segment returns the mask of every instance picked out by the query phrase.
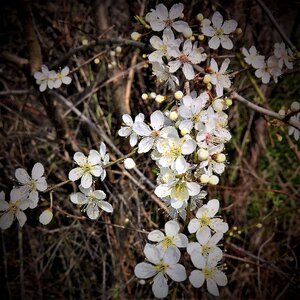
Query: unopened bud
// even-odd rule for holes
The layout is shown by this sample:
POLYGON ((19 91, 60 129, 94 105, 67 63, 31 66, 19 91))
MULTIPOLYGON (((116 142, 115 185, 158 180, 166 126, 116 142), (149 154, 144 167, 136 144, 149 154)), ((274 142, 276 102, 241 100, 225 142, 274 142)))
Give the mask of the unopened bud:
POLYGON ((147 100, 149 97, 147 93, 143 93, 141 96, 141 97, 143 100, 147 100))
POLYGON ((216 175, 212 175, 211 177, 210 175, 209 182, 208 183, 212 185, 217 185, 219 183, 219 179, 216 175))
POLYGON ((88 42, 89 43, 87 39, 83 39, 85 40, 82 40, 82 45, 86 46, 87 44, 88 46, 88 42))
POLYGON ((174 95, 175 99, 180 100, 183 98, 183 92, 179 90, 180 91, 175 92, 174 95))
POLYGON ((237 28, 235 31, 235 33, 239 35, 243 33, 241 32, 243 32, 241 28, 237 28))
POLYGON ((293 112, 298 111, 300 108, 300 103, 298 102, 293 102, 290 107, 293 112))
POLYGON ((207 90, 211 90, 212 88, 212 84, 210 83, 209 82, 206 86, 207 90))
POLYGON ((155 98, 155 101, 159 103, 161 103, 166 100, 166 96, 161 95, 157 95, 155 98))
POLYGON ((116 67, 117 65, 116 61, 112 61, 111 64, 113 67, 116 67))
POLYGON ((113 57, 116 55, 116 52, 112 50, 111 52, 110 50, 110 56, 113 57))
POLYGON ((145 59, 149 56, 147 54, 143 54, 142 57, 143 58, 145 59))
POLYGON ((208 175, 204 174, 202 176, 201 174, 200 181, 201 183, 206 184, 209 182, 210 177, 208 175))
POLYGON ((284 109, 280 109, 278 113, 279 113, 280 116, 285 116, 286 113, 284 109))
POLYGON ((189 28, 187 28, 182 32, 185 38, 190 38, 192 35, 193 34, 191 29, 189 28))
POLYGON ((225 101, 226 106, 231 106, 232 104, 232 100, 230 98, 226 98, 225 101))
POLYGON ((217 112, 221 112, 224 108, 223 99, 215 99, 212 103, 212 105, 215 111, 217 112))
POLYGON ((175 111, 173 111, 171 112, 170 113, 169 117, 172 121, 176 121, 178 117, 178 113, 175 111))
POLYGON ((198 35, 198 39, 201 41, 203 41, 205 38, 205 36, 203 35, 198 35))
POLYGON ((200 14, 197 14, 196 18, 200 23, 204 18, 204 17, 202 13, 198 13, 200 14))
POLYGON ((188 129, 184 128, 180 130, 181 135, 184 136, 190 133, 190 131, 188 129))
POLYGON ((141 37, 142 35, 140 33, 136 32, 132 32, 131 35, 131 39, 135 41, 138 41, 141 37))
POLYGON ((46 225, 50 223, 53 217, 53 213, 51 208, 47 208, 49 209, 44 210, 40 216, 39 217, 39 222, 44 225, 46 225))
POLYGON ((226 156, 222 153, 220 153, 216 155, 215 160, 215 161, 219 163, 223 163, 226 159, 226 156))
POLYGON ((94 63, 97 64, 101 63, 100 62, 100 60, 101 59, 98 58, 94 59, 94 63))
POLYGON ((197 154, 200 160, 204 161, 205 159, 206 161, 209 156, 209 152, 205 149, 199 149, 197 152, 197 154))
POLYGON ((124 167, 127 169, 131 169, 135 168, 136 165, 133 159, 131 158, 126 158, 124 161, 124 167))
POLYGON ((119 55, 122 51, 122 47, 118 46, 116 47, 116 51, 119 55))
POLYGON ((203 79, 203 83, 207 84, 211 82, 211 76, 207 74, 206 74, 203 79))
POLYGON ((151 92, 150 95, 151 98, 154 99, 156 98, 156 93, 155 92, 151 92))

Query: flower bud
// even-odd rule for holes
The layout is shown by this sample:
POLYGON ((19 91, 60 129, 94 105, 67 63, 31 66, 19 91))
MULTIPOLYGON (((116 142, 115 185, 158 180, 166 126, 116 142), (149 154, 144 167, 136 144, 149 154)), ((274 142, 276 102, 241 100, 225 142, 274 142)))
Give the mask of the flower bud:
POLYGON ((156 93, 155 92, 151 92, 150 95, 151 98, 154 99, 156 98, 156 93))
POLYGON ((131 169, 135 168, 136 165, 133 159, 131 158, 126 158, 124 161, 124 167, 127 169, 131 169))
POLYGON ((143 93, 141 96, 141 97, 143 100, 147 100, 149 97, 147 93, 143 93))
POLYGON ((113 57, 116 55, 116 52, 112 50, 111 52, 110 50, 110 56, 113 57))
POLYGON ((216 112, 221 112, 224 108, 224 103, 223 99, 216 99, 212 102, 212 106, 216 112))
POLYGON ((284 109, 280 109, 278 113, 279 113, 280 116, 285 116, 286 113, 284 109))
POLYGON ((180 130, 181 135, 184 136, 190 133, 190 131, 188 129, 184 128, 180 130))
POLYGON ((226 159, 226 156, 222 153, 220 153, 216 155, 215 160, 215 161, 219 163, 223 163, 226 159))
POLYGON ((290 109, 294 112, 299 110, 300 108, 300 103, 295 101, 295 102, 292 103, 290 108, 292 108, 290 109))
POLYGON ((50 223, 53 217, 52 209, 51 208, 47 208, 49 209, 44 210, 40 216, 39 217, 39 222, 44 225, 46 225, 50 223))
POLYGON ((189 38, 193 35, 191 34, 193 34, 191 29, 190 28, 186 28, 183 32, 184 37, 188 39, 189 38))
POLYGON ((199 13, 200 14, 197 14, 196 18, 200 23, 204 18, 203 14, 199 13))
POLYGON ((101 63, 100 62, 100 60, 101 59, 98 58, 94 59, 94 63, 97 64, 101 63))
POLYGON ((209 82, 206 86, 207 90, 211 90, 212 88, 212 84, 210 83, 209 82))
POLYGON ((175 111, 173 111, 171 112, 170 113, 169 117, 172 121, 176 121, 178 117, 178 113, 175 111))
POLYGON ((166 100, 166 96, 161 95, 157 95, 155 98, 155 101, 159 103, 161 103, 166 100))
POLYGON ((201 41, 203 41, 205 38, 205 36, 203 35, 198 35, 198 39, 201 41))
POLYGON ((210 176, 208 183, 212 185, 217 185, 219 182, 219 178, 215 175, 211 175, 213 176, 210 176))
POLYGON ((176 91, 174 94, 175 99, 180 100, 183 98, 183 92, 179 90, 180 91, 176 91))
POLYGON ((209 152, 205 149, 199 149, 197 152, 198 158, 203 161, 204 161, 205 159, 206 161, 209 156, 209 152))
POLYGON ((143 54, 142 57, 144 59, 145 59, 149 56, 147 54, 143 54))
POLYGON ((243 33, 241 32, 243 32, 241 28, 237 28, 235 31, 235 33, 239 35, 243 33))
POLYGON ((142 35, 140 33, 136 32, 132 32, 131 35, 131 39, 135 41, 141 40, 140 39, 142 35))
POLYGON ((90 44, 89 43, 87 39, 83 39, 85 40, 82 40, 82 45, 86 46, 86 45, 90 44))
POLYGON ((226 106, 231 106, 232 104, 232 100, 230 98, 226 98, 225 101, 226 106))
POLYGON ((203 83, 207 84, 211 82, 211 76, 207 74, 206 74, 203 79, 203 83))
POLYGON ((122 51, 122 47, 118 46, 116 47, 116 51, 119 55, 122 51))
POLYGON ((209 182, 210 177, 208 175, 204 174, 202 176, 201 174, 200 181, 201 183, 206 184, 209 182))

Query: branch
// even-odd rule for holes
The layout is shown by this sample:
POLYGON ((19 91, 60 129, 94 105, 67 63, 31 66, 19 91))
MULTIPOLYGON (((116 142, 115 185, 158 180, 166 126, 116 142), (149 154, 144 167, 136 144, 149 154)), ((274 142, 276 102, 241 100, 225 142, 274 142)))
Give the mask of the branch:
POLYGON ((261 7, 264 10, 271 22, 275 27, 281 36, 284 41, 288 44, 291 49, 291 50, 296 51, 296 47, 295 47, 287 36, 281 28, 277 21, 275 19, 270 11, 264 3, 260 0, 256 0, 256 1, 261 7))
POLYGON ((265 115, 279 120, 282 122, 283 122, 300 130, 300 124, 299 122, 288 119, 285 118, 285 116, 281 116, 280 114, 262 107, 255 104, 249 101, 243 97, 241 96, 236 92, 231 89, 225 89, 230 93, 230 97, 233 99, 235 99, 245 105, 249 108, 255 111, 265 115))

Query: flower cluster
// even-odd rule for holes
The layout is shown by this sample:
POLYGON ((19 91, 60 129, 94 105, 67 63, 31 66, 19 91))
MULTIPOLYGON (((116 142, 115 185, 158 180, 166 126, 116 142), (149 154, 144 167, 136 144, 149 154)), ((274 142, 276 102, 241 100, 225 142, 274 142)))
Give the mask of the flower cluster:
POLYGON ((257 50, 255 46, 251 46, 249 50, 242 48, 242 52, 244 56, 246 63, 256 69, 255 74, 256 77, 261 79, 264 84, 270 83, 271 76, 276 83, 278 82, 278 77, 281 76, 284 68, 291 69, 293 68, 293 63, 294 57, 292 51, 283 43, 275 43, 273 55, 269 56, 267 60, 264 55, 259 55, 257 50))
MULTIPOLYGON (((226 164, 225 144, 232 138, 227 126, 229 116, 224 112, 233 102, 224 96, 224 89, 231 87, 231 79, 228 72, 230 62, 228 58, 219 63, 213 58, 206 62, 207 67, 202 67, 201 63, 208 59, 203 47, 199 47, 191 34, 187 34, 190 28, 185 21, 175 21, 183 12, 183 4, 174 4, 169 11, 163 4, 159 4, 145 18, 154 32, 162 32, 162 38, 156 34, 148 40, 155 50, 149 56, 149 61, 152 65, 153 74, 162 82, 166 83, 173 91, 183 78, 192 88, 188 88, 185 92, 178 90, 171 96, 158 95, 164 100, 173 99, 167 110, 157 110, 152 113, 149 122, 141 112, 134 119, 128 115, 123 116, 124 125, 119 131, 120 136, 129 137, 131 147, 137 145, 138 153, 150 153, 152 160, 157 164, 157 183, 154 193, 167 205, 171 219, 165 225, 165 231, 155 230, 149 233, 148 240, 156 244, 147 243, 144 250, 148 262, 139 263, 135 269, 135 275, 143 280, 154 276, 152 290, 157 298, 167 297, 169 281, 180 282, 186 280, 188 275, 183 264, 178 263, 184 249, 190 255, 192 264, 196 269, 190 273, 189 280, 194 287, 198 288, 206 281, 208 291, 215 296, 219 294, 217 286, 224 286, 227 282, 226 275, 221 271, 220 262, 223 256, 218 244, 229 227, 220 217, 215 217, 219 209, 219 200, 213 199, 202 205, 207 194, 205 190, 207 186, 218 184, 220 175, 224 172, 226 164), (180 231, 179 216, 188 223, 187 229, 189 236, 180 231), (195 70, 201 72, 196 75, 195 70)), ((202 33, 210 38, 208 47, 216 50, 220 45, 227 50, 234 46, 228 36, 236 30, 237 22, 233 20, 223 21, 221 14, 216 11, 211 20, 203 19, 201 26, 202 33)))
MULTIPOLYGON (((289 119, 292 121, 299 122, 300 124, 300 103, 296 101, 295 101, 291 104, 290 109, 286 112, 294 115, 289 119)), ((289 126, 288 130, 288 134, 294 137, 296 141, 298 141, 300 137, 300 131, 296 128, 292 126, 289 126)))
MULTIPOLYGON (((46 180, 44 176, 44 166, 40 163, 36 163, 33 167, 32 171, 30 176, 26 170, 22 168, 15 169, 15 176, 19 184, 13 188, 10 193, 10 202, 5 201, 5 195, 3 191, 1 191, 0 196, 0 209, 1 213, 0 222, 0 228, 5 229, 9 228, 12 224, 16 217, 21 227, 24 225, 27 219, 26 214, 23 212, 28 208, 32 209, 36 208, 39 200, 39 192, 44 192, 47 188, 47 184, 46 180)), ((43 213, 40 217, 41 223, 45 223, 44 220, 43 213)), ((53 219, 51 218, 48 223, 53 219)))
POLYGON ((68 84, 70 84, 72 80, 70 76, 68 76, 69 74, 69 67, 64 67, 60 72, 56 72, 52 70, 50 71, 47 66, 43 65, 41 67, 41 72, 36 72, 34 75, 35 80, 36 78, 36 82, 39 86, 39 88, 40 92, 44 92, 47 88, 51 89, 56 88, 60 88, 62 84, 70 85, 68 84))
POLYGON ((95 190, 93 182, 94 183, 98 177, 103 181, 106 176, 106 172, 105 167, 109 162, 109 156, 106 149, 106 145, 102 142, 100 145, 99 151, 93 149, 89 151, 88 158, 83 153, 79 152, 75 153, 73 158, 78 167, 72 169, 69 173, 69 180, 74 181, 81 179, 81 183, 79 186, 80 192, 75 193, 71 194, 70 198, 71 202, 80 206, 84 212, 86 212, 90 219, 97 219, 99 215, 99 209, 101 209, 112 214, 113 210, 111 204, 104 200, 106 196, 105 192, 101 190, 95 190))

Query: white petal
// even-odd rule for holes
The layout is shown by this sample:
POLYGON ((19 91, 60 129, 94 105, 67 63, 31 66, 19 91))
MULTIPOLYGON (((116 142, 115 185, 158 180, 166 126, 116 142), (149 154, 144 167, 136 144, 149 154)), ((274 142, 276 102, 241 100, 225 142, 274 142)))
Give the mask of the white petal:
POLYGON ((195 75, 195 73, 193 67, 190 63, 184 63, 182 69, 183 72, 186 78, 186 79, 190 80, 194 79, 195 75))
POLYGON ((41 191, 45 191, 46 190, 48 185, 47 186, 46 178, 44 177, 42 177, 38 179, 36 183, 36 186, 37 190, 41 191))
POLYGON ((170 267, 166 269, 166 273, 170 278, 176 282, 180 282, 185 280, 187 278, 186 271, 184 266, 180 264, 176 264, 174 265, 168 266, 170 267))
POLYGON ((181 233, 180 233, 174 237, 174 243, 177 247, 182 248, 183 248, 187 247, 188 243, 188 240, 187 236, 181 233))
POLYGON ((157 273, 153 265, 152 265, 148 263, 143 263, 145 262, 137 264, 134 270, 134 273, 136 277, 144 279, 150 278, 154 276, 157 273))
POLYGON ((160 261, 160 253, 159 249, 155 246, 147 243, 144 248, 144 253, 146 257, 150 262, 154 264, 158 264, 160 261))
POLYGON ((15 175, 16 179, 21 183, 24 184, 28 183, 31 179, 26 170, 22 168, 18 168, 17 170, 16 168, 15 175))
POLYGON ((106 193, 105 195, 104 191, 100 190, 96 190, 93 192, 93 196, 98 199, 101 200, 105 199, 106 197, 106 193))
POLYGON ((169 221, 165 224, 165 231, 167 236, 174 236, 179 233, 180 228, 178 222, 177 222, 173 220, 169 221))
POLYGON ((131 147, 133 147, 137 144, 138 140, 137 134, 133 132, 130 136, 130 138, 129 142, 131 147))
POLYGON ((97 219, 99 216, 99 211, 98 206, 93 203, 91 204, 89 204, 86 209, 86 212, 89 218, 93 220, 97 219))
POLYGON ((181 3, 177 3, 179 4, 174 4, 171 8, 169 13, 169 17, 172 21, 173 20, 180 17, 183 11, 184 7, 185 6, 181 3))
POLYGON ((182 154, 187 155, 191 154, 196 148, 197 145, 195 141, 196 140, 190 139, 186 141, 185 141, 181 147, 182 151, 182 154))
POLYGON ((128 114, 124 114, 122 117, 123 122, 128 126, 132 126, 133 124, 133 122, 132 117, 128 114))
POLYGON ((163 256, 163 260, 165 264, 171 265, 176 264, 179 260, 181 255, 179 249, 177 247, 171 246, 167 248, 163 256))
POLYGON ((199 269, 203 269, 205 267, 206 263, 206 261, 204 257, 200 252, 196 250, 197 251, 193 251, 191 255, 191 260, 194 266, 199 269))
POLYGON ((187 25, 189 24, 183 21, 175 21, 174 23, 173 21, 172 27, 178 32, 184 32, 186 30, 190 29, 189 25, 187 25))
POLYGON ((215 36, 214 36, 209 40, 208 44, 211 49, 218 49, 220 45, 220 38, 215 36))
POLYGON ((202 253, 202 248, 198 242, 192 242, 188 244, 186 248, 186 249, 188 253, 189 254, 191 255, 194 251, 197 252, 202 253))
POLYGON ((156 187, 154 192, 158 197, 163 198, 169 195, 170 195, 171 191, 171 187, 167 184, 162 184, 156 187))
POLYGON ((23 211, 19 210, 20 211, 16 212, 16 217, 21 227, 23 227, 27 219, 26 215, 23 211))
POLYGON ((62 77, 63 76, 67 76, 69 73, 69 67, 67 66, 63 68, 61 72, 62 77))
POLYGON ((226 20, 223 25, 222 28, 223 29, 225 34, 229 34, 233 32, 237 27, 238 23, 234 20, 226 20))
POLYGON ((150 44, 151 44, 153 48, 158 50, 161 49, 162 46, 163 48, 164 44, 160 37, 156 36, 152 36, 150 39, 150 44))
POLYGON ((168 286, 166 278, 163 276, 162 271, 155 276, 154 281, 152 286, 152 290, 155 296, 155 297, 160 298, 165 298, 168 294, 168 286))
POLYGON ((83 174, 83 175, 81 179, 81 183, 82 187, 87 188, 91 187, 92 183, 92 175, 88 173, 87 173, 83 174))
POLYGON ((9 205, 8 202, 7 202, 4 200, 0 199, 0 211, 5 211, 9 209, 9 205))
POLYGON ((73 158, 78 165, 81 166, 85 164, 86 164, 87 160, 86 156, 82 153, 80 152, 76 152, 73 157, 73 158))
POLYGON ((215 279, 216 277, 216 283, 220 286, 226 286, 228 282, 226 275, 222 272, 218 270, 216 273, 215 279))
POLYGON ((212 37, 213 37, 216 31, 212 26, 203 26, 202 28, 202 32, 205 36, 212 37))
POLYGON ((83 170, 79 167, 77 168, 75 168, 70 171, 68 175, 69 180, 74 181, 78 180, 83 174, 83 170))
POLYGON ((209 293, 215 296, 219 296, 219 291, 217 286, 215 282, 216 281, 214 281, 211 279, 207 279, 207 289, 209 293))
POLYGON ((104 142, 101 142, 99 149, 100 156, 103 158, 105 157, 107 150, 106 146, 104 142))
POLYGON ((209 245, 216 245, 223 237, 223 233, 219 232, 216 233, 211 237, 209 241, 209 245))
POLYGON ((228 67, 230 63, 230 59, 228 58, 226 58, 222 63, 219 73, 224 74, 228 67))
POLYGON ((207 244, 208 240, 210 239, 211 235, 210 229, 206 226, 197 231, 196 236, 197 239, 200 244, 203 245, 207 244))
POLYGON ((53 217, 52 209, 47 209, 42 212, 42 213, 39 217, 39 221, 41 224, 46 225, 50 223, 53 217))
POLYGON ((190 196, 195 196, 199 194, 200 190, 200 185, 195 182, 187 182, 188 191, 190 196))
POLYGON ((206 205, 207 209, 208 207, 207 216, 209 217, 213 217, 218 212, 219 208, 219 200, 215 199, 212 199, 211 201, 210 199, 206 205))
POLYGON ((36 207, 38 203, 39 199, 38 192, 36 191, 31 191, 29 195, 29 207, 32 209, 36 207))
POLYGON ((222 35, 224 36, 221 36, 220 40, 221 44, 224 49, 228 49, 229 50, 233 48, 233 44, 231 40, 228 36, 222 35))
POLYGON ((156 14, 159 19, 163 21, 168 19, 169 15, 168 12, 168 10, 164 4, 158 4, 156 7, 155 12, 156 10, 156 14))
POLYGON ((62 78, 62 83, 67 84, 65 85, 69 85, 72 81, 72 78, 68 76, 66 76, 62 78))
POLYGON ((135 122, 133 125, 132 130, 133 128, 134 132, 141 136, 149 136, 151 133, 152 132, 148 125, 147 125, 143 122, 135 122))
POLYGON ((218 72, 218 66, 214 58, 212 58, 210 64, 210 66, 213 71, 214 72, 218 72))
POLYGON ((12 225, 14 218, 14 214, 10 212, 7 212, 3 214, 0 218, 0 228, 4 230, 8 228, 12 225))
POLYGON ((138 153, 146 153, 151 150, 152 146, 153 146, 154 140, 152 137, 145 137, 147 138, 143 138, 139 143, 138 148, 138 153))
POLYGON ((222 221, 221 219, 215 218, 211 220, 211 224, 210 225, 211 227, 214 231, 223 233, 227 232, 229 228, 228 229, 228 225, 227 223, 222 221))
POLYGON ((188 165, 186 161, 183 156, 179 156, 175 161, 175 167, 176 171, 180 174, 184 173, 186 170, 188 165))
POLYGON ((202 271, 197 270, 193 270, 191 273, 190 277, 189 275, 189 280, 194 287, 197 288, 201 287, 203 284, 205 280, 205 277, 202 271))
POLYGON ((164 119, 164 115, 160 110, 156 110, 158 111, 153 112, 150 117, 152 129, 153 127, 155 130, 159 130, 163 127, 165 118, 164 119))
POLYGON ((32 173, 32 179, 36 179, 34 180, 38 179, 43 176, 44 172, 44 168, 42 164, 41 163, 37 163, 33 166, 32 173))
POLYGON ((4 201, 5 199, 5 195, 4 191, 1 191, 0 194, 0 201, 4 201))
POLYGON ((151 231, 148 235, 148 239, 151 241, 156 242, 161 242, 164 238, 165 237, 163 233, 159 230, 155 230, 151 231))
POLYGON ((81 205, 87 203, 88 199, 85 195, 79 192, 75 193, 74 193, 70 195, 70 199, 72 203, 81 205))
POLYGON ((188 227, 188 231, 191 233, 195 233, 199 228, 200 227, 200 223, 199 223, 198 219, 194 218, 189 222, 188 227))
POLYGON ((181 66, 181 62, 178 60, 173 60, 175 61, 171 61, 168 63, 169 67, 169 72, 172 73, 176 72, 181 66))
POLYGON ((90 150, 88 158, 88 163, 94 166, 94 165, 98 164, 101 160, 101 157, 98 151, 91 149, 93 150, 90 150))
POLYGON ((220 28, 223 22, 223 18, 221 14, 217 11, 213 14, 212 18, 212 22, 214 26, 218 29, 220 28))
POLYGON ((131 134, 132 130, 131 128, 127 127, 120 127, 122 128, 118 131, 118 135, 122 137, 127 137, 131 134))
POLYGON ((91 174, 96 177, 98 177, 102 174, 103 170, 101 166, 99 165, 95 165, 95 167, 94 165, 92 169, 91 167, 91 174))
POLYGON ((106 212, 111 213, 113 212, 113 208, 112 206, 109 202, 105 201, 100 201, 98 204, 99 207, 106 212))

